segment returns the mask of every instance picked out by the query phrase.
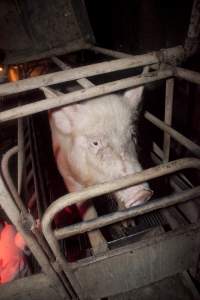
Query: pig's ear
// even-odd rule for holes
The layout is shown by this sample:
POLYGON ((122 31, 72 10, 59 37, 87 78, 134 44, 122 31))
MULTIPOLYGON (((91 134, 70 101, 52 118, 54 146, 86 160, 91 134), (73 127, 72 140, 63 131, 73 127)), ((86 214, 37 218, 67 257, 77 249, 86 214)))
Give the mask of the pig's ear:
POLYGON ((66 134, 71 134, 72 131, 75 123, 76 121, 76 114, 78 110, 78 106, 80 105, 72 105, 74 106, 70 106, 64 107, 61 109, 56 110, 52 112, 51 111, 50 117, 53 121, 56 127, 61 133, 66 134))
POLYGON ((137 109, 142 99, 142 96, 144 87, 142 86, 140 87, 139 87, 127 90, 124 94, 124 100, 129 104, 132 109, 137 109))

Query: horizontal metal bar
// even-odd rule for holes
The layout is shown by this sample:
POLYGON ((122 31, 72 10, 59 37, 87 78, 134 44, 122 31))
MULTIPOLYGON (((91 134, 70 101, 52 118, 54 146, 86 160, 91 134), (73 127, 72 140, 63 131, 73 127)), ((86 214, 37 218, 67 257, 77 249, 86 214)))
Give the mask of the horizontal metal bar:
POLYGON ((79 79, 86 77, 89 77, 121 70, 133 68, 146 65, 147 64, 152 64, 160 62, 156 54, 157 53, 152 53, 147 56, 145 60, 143 59, 143 55, 139 55, 134 57, 120 59, 93 64, 91 65, 78 67, 73 69, 69 69, 39 76, 25 79, 14 82, 2 84, 0 86, 0 95, 8 95, 42 87, 43 86, 47 86, 59 83, 71 81, 79 79))
MULTIPOLYGON (((63 62, 63 61, 58 58, 54 56, 54 57, 51 58, 54 63, 61 69, 63 70, 67 70, 71 69, 71 67, 63 62)), ((86 78, 82 78, 75 81, 83 88, 89 88, 93 86, 94 86, 94 84, 86 78)))
POLYGON ((119 51, 108 49, 96 46, 93 46, 89 49, 92 50, 96 53, 100 53, 105 55, 117 58, 121 58, 132 57, 134 56, 131 54, 129 54, 119 51))
POLYGON ((87 221, 72 225, 59 229, 54 230, 54 234, 57 240, 63 239, 77 234, 84 233, 88 231, 103 227, 126 219, 134 217, 151 212, 151 211, 168 207, 197 197, 200 196, 200 186, 199 186, 192 189, 185 191, 180 192, 172 195, 151 201, 146 204, 142 206, 135 207, 130 209, 109 214, 100 217, 96 219, 87 221))
POLYGON ((124 89, 145 84, 159 80, 165 79, 173 76, 173 72, 172 69, 169 69, 161 71, 148 73, 149 74, 140 75, 127 78, 103 84, 86 89, 77 91, 67 94, 62 95, 48 99, 46 99, 32 103, 24 105, 4 111, 0 113, 0 122, 11 120, 33 114, 50 109, 77 102, 92 98, 113 92, 124 89))
MULTIPOLYGON (((162 49, 156 52, 154 52, 159 59, 160 64, 161 63, 170 64, 174 65, 179 64, 184 60, 185 56, 185 52, 183 47, 181 46, 177 46, 175 47, 164 49, 162 49)), ((109 56, 117 58, 133 57, 133 55, 113 50, 103 48, 99 47, 92 47, 91 50, 93 50, 95 52, 103 54, 109 56)), ((146 53, 148 54, 143 54, 143 60, 145 61, 150 53, 146 53)))
POLYGON ((190 82, 200 85, 200 73, 198 72, 193 71, 186 69, 178 67, 176 67, 175 70, 175 76, 178 78, 183 79, 190 82))
POLYGON ((166 124, 162 121, 147 111, 144 114, 145 118, 153 124, 162 130, 163 130, 166 132, 173 138, 178 142, 185 147, 194 154, 198 157, 200 157, 200 146, 199 146, 171 127, 166 124))
POLYGON ((54 254, 58 259, 60 263, 65 265, 67 267, 66 259, 60 250, 59 244, 54 235, 51 226, 54 216, 60 211, 66 207, 98 196, 125 188, 130 186, 139 184, 145 181, 175 172, 179 171, 186 168, 195 168, 200 169, 200 160, 195 158, 184 158, 151 168, 135 174, 133 175, 126 176, 120 179, 110 182, 89 187, 79 192, 71 193, 60 198, 50 205, 47 209, 43 217, 42 222, 42 230, 46 239, 48 242, 54 254))

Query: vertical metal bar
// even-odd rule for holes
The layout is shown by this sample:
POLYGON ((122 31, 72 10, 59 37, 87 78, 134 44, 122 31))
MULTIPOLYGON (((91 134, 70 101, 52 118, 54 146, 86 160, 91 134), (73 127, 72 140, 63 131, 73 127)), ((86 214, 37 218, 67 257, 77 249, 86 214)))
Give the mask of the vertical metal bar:
MULTIPOLYGON (((164 121, 167 125, 171 126, 172 119, 173 103, 174 85, 174 80, 173 78, 171 79, 167 79, 166 82, 165 102, 165 114, 164 121)), ((163 151, 164 153, 163 162, 167 162, 169 161, 170 149, 170 139, 171 141, 170 135, 166 132, 164 130, 164 136, 163 151)))
POLYGON ((184 44, 185 51, 187 56, 190 56, 196 53, 198 49, 199 45, 200 29, 200 0, 194 0, 191 14, 190 22, 188 30, 187 37, 185 41, 185 46, 184 44))
POLYGON ((21 217, 20 212, 16 205, 13 201, 6 188, 1 176, 0 177, 0 204, 3 210, 4 210, 8 217, 16 228, 18 232, 22 235, 25 240, 27 244, 27 245, 35 257, 42 268, 44 272, 52 281, 53 286, 57 289, 62 299, 68 299, 67 294, 58 276, 55 271, 54 271, 47 258, 43 251, 35 239, 33 235, 24 228, 21 221, 21 217))
POLYGON ((22 182, 23 171, 24 157, 24 146, 23 129, 23 121, 22 119, 18 119, 18 148, 17 167, 18 173, 17 177, 18 183, 18 194, 22 193, 21 192, 22 182))

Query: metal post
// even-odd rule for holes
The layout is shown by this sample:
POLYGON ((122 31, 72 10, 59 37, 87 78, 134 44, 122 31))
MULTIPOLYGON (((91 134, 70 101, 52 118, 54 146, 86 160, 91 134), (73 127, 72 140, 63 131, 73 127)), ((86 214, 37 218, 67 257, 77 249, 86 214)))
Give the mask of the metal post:
POLYGON ((194 0, 192 9, 190 22, 188 30, 187 37, 185 41, 185 45, 184 46, 186 53, 187 56, 190 56, 196 53, 199 47, 200 28, 200 0, 194 0))
MULTIPOLYGON (((172 118, 173 103, 174 85, 174 80, 173 78, 171 79, 167 79, 166 82, 165 102, 165 115, 164 120, 165 124, 171 126, 172 118)), ((163 160, 164 162, 168 162, 169 161, 170 149, 170 135, 166 132, 164 130, 164 139, 163 148, 164 156, 163 160)))

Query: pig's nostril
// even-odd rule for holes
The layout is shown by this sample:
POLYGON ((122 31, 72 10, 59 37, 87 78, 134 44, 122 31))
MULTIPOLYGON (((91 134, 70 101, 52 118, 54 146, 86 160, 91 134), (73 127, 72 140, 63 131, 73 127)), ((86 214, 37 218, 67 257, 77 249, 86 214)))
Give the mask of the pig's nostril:
POLYGON ((129 200, 125 202, 125 206, 128 208, 134 206, 142 204, 146 202, 152 197, 153 193, 153 191, 149 189, 141 189, 143 190, 139 190, 134 196, 134 197, 129 200))

